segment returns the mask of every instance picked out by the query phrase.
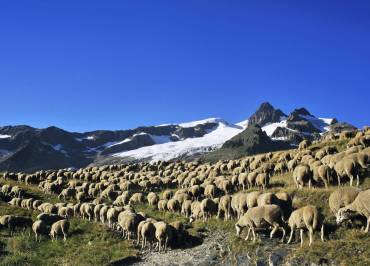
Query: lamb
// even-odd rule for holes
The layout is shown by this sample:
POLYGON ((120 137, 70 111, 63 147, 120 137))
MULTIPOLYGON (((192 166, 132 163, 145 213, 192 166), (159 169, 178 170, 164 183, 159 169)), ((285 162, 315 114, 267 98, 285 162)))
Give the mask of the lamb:
POLYGON ((329 199, 329 205, 331 212, 335 215, 337 215, 339 209, 348 205, 352 203, 355 199, 360 191, 359 189, 351 187, 343 187, 345 188, 340 188, 330 194, 329 199))
POLYGON ((280 207, 276 205, 266 205, 262 206, 254 207, 248 210, 238 221, 235 225, 237 237, 241 234, 243 228, 248 226, 248 232, 247 237, 244 239, 248 241, 249 237, 250 231, 252 231, 253 237, 253 243, 256 239, 255 228, 266 228, 271 225, 273 228, 270 234, 270 238, 272 238, 276 231, 281 228, 283 235, 281 241, 283 241, 285 236, 285 231, 284 226, 283 215, 282 211, 280 207))
POLYGON ((41 236, 49 234, 47 227, 45 222, 41 220, 36 220, 32 225, 32 229, 35 234, 35 240, 39 242, 41 241, 41 236))
POLYGON ((300 208, 292 212, 288 221, 289 226, 291 230, 289 239, 288 244, 292 241, 293 236, 295 229, 300 229, 301 245, 302 247, 303 243, 303 230, 308 228, 309 234, 309 246, 311 246, 313 239, 313 233, 321 224, 321 240, 324 241, 324 228, 323 217, 316 207, 311 205, 309 205, 300 208))
POLYGON ((70 225, 69 221, 67 219, 63 219, 52 224, 50 234, 52 240, 57 240, 57 236, 59 235, 63 235, 63 238, 65 242, 66 240, 70 225))
POLYGON ((367 190, 359 192, 357 196, 354 201, 350 204, 346 206, 339 209, 336 218, 337 224, 340 224, 346 220, 350 219, 352 215, 356 213, 366 217, 367 221, 367 224, 365 229, 365 233, 369 233, 370 221, 370 189, 367 189, 367 190))

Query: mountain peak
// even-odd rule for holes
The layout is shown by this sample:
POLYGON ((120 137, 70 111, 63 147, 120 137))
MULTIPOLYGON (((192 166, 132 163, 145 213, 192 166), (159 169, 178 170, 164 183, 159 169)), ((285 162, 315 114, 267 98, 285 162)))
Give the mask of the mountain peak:
POLYGON ((280 122, 281 118, 282 117, 286 116, 280 109, 276 109, 268 102, 263 102, 257 110, 249 119, 249 123, 252 124, 256 124, 262 127, 263 126, 269 123, 271 123, 280 122))
POLYGON ((312 115, 307 109, 302 107, 302 108, 295 109, 292 113, 294 115, 299 115, 308 116, 312 116, 312 115))

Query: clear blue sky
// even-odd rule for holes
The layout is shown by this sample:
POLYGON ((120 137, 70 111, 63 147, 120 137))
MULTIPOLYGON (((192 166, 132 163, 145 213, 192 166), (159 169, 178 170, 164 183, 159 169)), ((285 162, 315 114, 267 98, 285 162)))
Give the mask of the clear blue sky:
POLYGON ((0 0, 0 98, 1 102, 0 125, 17 124, 27 124, 37 127, 53 125, 75 131, 83 131, 97 129, 124 129, 138 126, 195 120, 210 117, 221 117, 231 122, 243 120, 253 113, 262 101, 267 101, 289 113, 293 108, 304 106, 315 115, 333 117, 361 126, 370 123, 370 1, 311 0, 303 1, 228 1, 178 0, 160 1, 90 1, 28 1, 0 0))

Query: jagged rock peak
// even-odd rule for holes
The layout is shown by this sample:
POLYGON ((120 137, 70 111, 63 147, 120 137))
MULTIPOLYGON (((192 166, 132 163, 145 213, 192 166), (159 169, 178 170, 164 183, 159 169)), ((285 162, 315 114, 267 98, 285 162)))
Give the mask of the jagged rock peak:
POLYGON ((269 123, 280 122, 281 118, 282 117, 286 117, 286 116, 280 109, 276 109, 268 102, 263 102, 257 110, 249 119, 249 123, 252 124, 256 124, 262 127, 263 126, 269 123))
POLYGON ((291 114, 294 115, 299 115, 308 116, 312 116, 312 115, 307 109, 302 107, 302 108, 295 109, 291 114))

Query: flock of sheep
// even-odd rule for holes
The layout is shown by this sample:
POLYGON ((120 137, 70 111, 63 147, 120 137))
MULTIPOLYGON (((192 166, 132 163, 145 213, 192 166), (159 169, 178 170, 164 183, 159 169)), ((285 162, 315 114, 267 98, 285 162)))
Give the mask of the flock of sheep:
POLYGON ((50 235, 53 240, 62 235, 65 241, 68 236, 70 225, 69 220, 73 217, 102 223, 112 230, 119 232, 126 239, 135 239, 142 248, 155 246, 160 251, 179 242, 187 233, 182 222, 167 223, 149 216, 142 212, 136 212, 135 207, 139 204, 147 204, 160 211, 167 211, 181 214, 189 219, 190 224, 197 219, 205 222, 213 216, 226 220, 237 219, 235 226, 236 234, 240 235, 244 227, 248 230, 246 240, 251 236, 255 242, 257 229, 271 230, 270 238, 279 230, 283 231, 281 241, 284 241, 287 229, 291 229, 287 243, 291 242, 295 231, 299 229, 302 246, 304 229, 309 232, 309 245, 312 245, 314 231, 321 231, 321 240, 324 241, 324 233, 325 217, 316 206, 309 205, 293 210, 292 195, 285 192, 266 192, 275 177, 290 172, 297 189, 307 187, 326 187, 336 184, 340 187, 330 195, 328 204, 339 225, 355 215, 364 216, 367 220, 365 232, 369 232, 370 220, 370 189, 362 190, 352 185, 355 178, 357 187, 369 173, 370 155, 370 128, 356 132, 344 132, 337 136, 331 133, 320 141, 324 142, 336 137, 348 140, 348 146, 340 153, 335 146, 325 145, 321 148, 314 148, 309 141, 303 141, 297 149, 251 156, 242 159, 207 163, 178 161, 174 162, 140 163, 85 168, 77 170, 39 171, 33 174, 19 173, 6 173, 2 176, 6 183, 0 186, 0 198, 12 205, 40 212, 35 221, 28 217, 10 215, 0 216, 0 227, 7 228, 12 232, 17 229, 31 228, 38 242, 42 235, 50 235), (29 185, 36 185, 43 193, 56 194, 60 202, 54 204, 27 197, 27 190, 7 184, 5 180, 12 180, 29 185), (349 181, 349 186, 341 186, 349 181), (253 192, 245 192, 251 188, 253 192))

